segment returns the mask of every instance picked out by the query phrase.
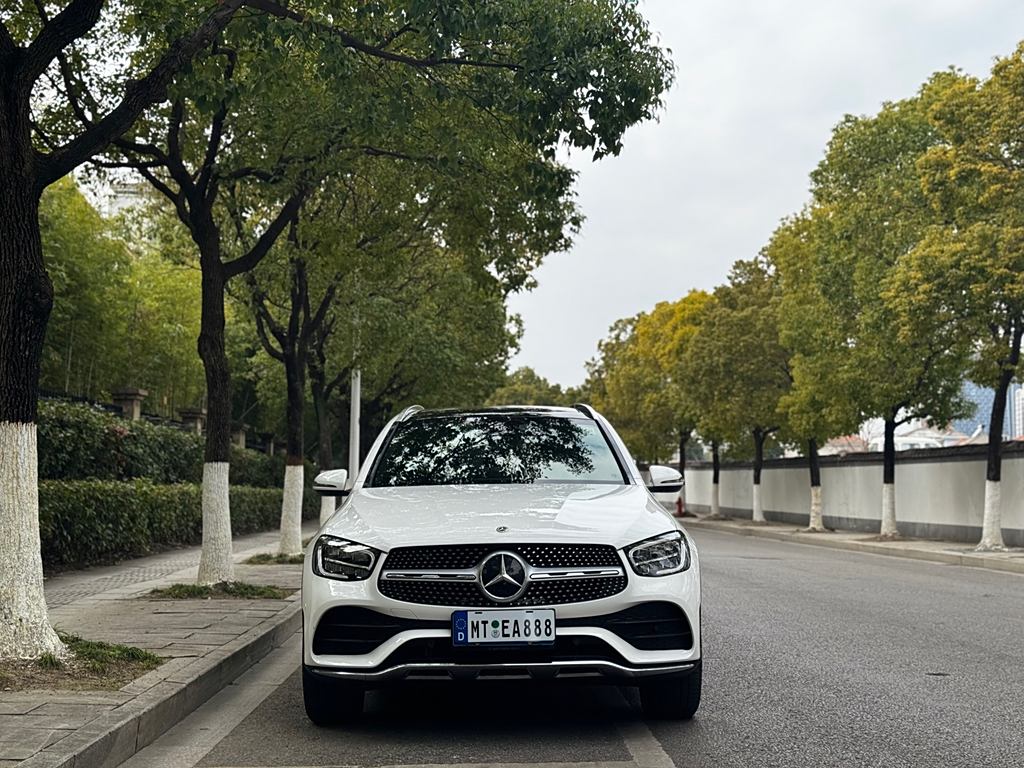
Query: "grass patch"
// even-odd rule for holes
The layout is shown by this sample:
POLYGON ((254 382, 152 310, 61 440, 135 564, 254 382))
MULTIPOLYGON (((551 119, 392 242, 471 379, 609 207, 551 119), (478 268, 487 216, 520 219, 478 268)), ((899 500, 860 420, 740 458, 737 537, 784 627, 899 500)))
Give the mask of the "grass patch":
POLYGON ((267 585, 255 585, 242 582, 221 582, 213 585, 175 584, 165 588, 154 589, 148 595, 154 598, 179 599, 284 599, 294 592, 294 589, 288 589, 267 585))
POLYGON ((287 565, 302 564, 304 561, 304 554, 292 555, 261 553, 251 557, 244 561, 246 564, 257 565, 287 565))
POLYGON ((57 632, 69 651, 68 657, 63 659, 48 653, 35 660, 12 660, 0 662, 0 689, 11 690, 55 689, 60 690, 116 690, 163 663, 164 659, 152 653, 135 647, 85 640, 75 635, 57 632))

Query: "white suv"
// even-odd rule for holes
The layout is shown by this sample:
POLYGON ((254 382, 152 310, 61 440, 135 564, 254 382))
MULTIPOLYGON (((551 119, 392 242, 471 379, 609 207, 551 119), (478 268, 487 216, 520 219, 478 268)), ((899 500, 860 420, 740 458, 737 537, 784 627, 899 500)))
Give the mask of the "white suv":
MULTIPOLYGON (((408 680, 537 679, 591 678, 639 687, 645 714, 652 717, 691 718, 699 706, 701 688, 700 579, 696 548, 681 526, 651 495, 621 439, 602 416, 583 405, 572 408, 508 407, 467 411, 408 409, 392 420, 377 438, 358 477, 349 484, 341 470, 320 474, 314 487, 322 493, 346 498, 309 546, 303 572, 303 687, 306 712, 315 724, 331 724, 361 713, 365 689, 408 680)), ((659 492, 679 489, 660 484, 659 492)))

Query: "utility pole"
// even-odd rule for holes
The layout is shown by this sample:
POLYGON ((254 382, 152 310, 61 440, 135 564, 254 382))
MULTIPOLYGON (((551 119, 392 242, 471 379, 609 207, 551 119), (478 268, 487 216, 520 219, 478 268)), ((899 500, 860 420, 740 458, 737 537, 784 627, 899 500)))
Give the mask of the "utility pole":
POLYGON ((351 376, 350 395, 350 421, 348 462, 349 488, 354 483, 360 467, 360 429, 361 383, 361 370, 358 364, 361 354, 361 321, 359 309, 360 293, 360 275, 357 263, 354 273, 355 293, 356 301, 352 315, 353 325, 353 364, 351 376))
POLYGON ((361 387, 361 371, 357 368, 353 368, 351 376, 350 414, 349 454, 349 483, 353 483, 360 469, 359 453, 360 449, 360 409, 361 387))

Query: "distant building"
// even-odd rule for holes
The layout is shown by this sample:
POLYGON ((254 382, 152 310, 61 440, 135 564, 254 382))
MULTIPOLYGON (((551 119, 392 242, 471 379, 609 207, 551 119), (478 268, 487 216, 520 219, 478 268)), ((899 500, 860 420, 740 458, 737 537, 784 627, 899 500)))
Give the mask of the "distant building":
POLYGON ((111 183, 99 192, 99 208, 102 215, 108 218, 113 217, 125 211, 140 205, 146 202, 150 193, 150 189, 147 182, 141 181, 119 180, 111 183))
MULTIPOLYGON (((991 410, 995 394, 994 390, 980 386, 968 381, 963 384, 962 391, 966 398, 974 404, 975 408, 973 414, 966 418, 957 420, 952 423, 954 429, 967 435, 973 435, 981 426, 981 433, 987 435, 991 410)), ((1014 439, 1024 436, 1024 389, 1019 382, 1013 382, 1010 386, 1003 426, 1003 439, 1014 439)))
POLYGON ((819 455, 842 455, 850 453, 861 453, 869 450, 867 441, 858 435, 847 435, 829 439, 819 450, 819 455))
MULTIPOLYGON (((896 451, 917 449, 947 447, 971 443, 975 440, 972 435, 965 434, 952 427, 945 429, 938 429, 921 422, 914 422, 904 431, 898 431, 894 438, 896 451)), ((884 446, 884 435, 874 435, 869 442, 869 451, 882 451, 884 446)))

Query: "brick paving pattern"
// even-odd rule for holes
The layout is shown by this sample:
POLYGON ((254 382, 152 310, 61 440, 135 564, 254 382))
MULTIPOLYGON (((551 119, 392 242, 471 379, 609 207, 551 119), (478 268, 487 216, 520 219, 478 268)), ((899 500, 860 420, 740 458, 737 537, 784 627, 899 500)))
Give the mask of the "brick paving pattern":
MULTIPOLYGON (((59 748, 61 739, 73 739, 92 722, 165 681, 175 679, 175 675, 196 660, 216 651, 276 615, 296 599, 278 600, 152 600, 145 597, 155 587, 194 582, 200 552, 198 547, 168 552, 116 565, 63 574, 47 579, 45 589, 53 626, 89 639, 137 646, 169 659, 158 668, 117 691, 0 691, 0 768, 16 765, 48 747, 59 748)), ((275 552, 278 536, 276 531, 235 539, 236 578, 241 581, 298 589, 301 579, 301 566, 253 566, 240 563, 257 552, 275 552)), ((307 526, 306 536, 316 529, 307 526)))

